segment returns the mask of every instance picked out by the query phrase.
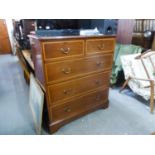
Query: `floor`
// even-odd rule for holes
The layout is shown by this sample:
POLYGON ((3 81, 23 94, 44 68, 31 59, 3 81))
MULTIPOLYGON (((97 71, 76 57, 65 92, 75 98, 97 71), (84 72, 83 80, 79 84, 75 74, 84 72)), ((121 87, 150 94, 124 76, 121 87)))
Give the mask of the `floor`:
MULTIPOLYGON (((59 129, 60 130, 54 134, 57 135, 128 135, 147 135, 153 133, 155 130, 155 114, 150 114, 149 109, 149 104, 140 97, 135 95, 127 88, 123 93, 119 93, 119 88, 110 89, 109 99, 110 103, 109 108, 105 110, 101 109, 94 112, 72 122, 59 129)), ((10 55, 0 55, 0 134, 7 135, 7 134, 12 135, 31 135, 36 134, 32 117, 28 102, 29 100, 29 89, 24 79, 22 70, 19 64, 17 57, 10 55)), ((48 134, 43 128, 42 134, 48 134)))
POLYGON ((27 84, 26 84, 24 79, 22 70, 18 62, 18 61, 17 57, 9 55, 0 55, 0 134, 35 134, 35 130, 32 119, 30 109, 28 105, 28 101, 29 91, 27 84))

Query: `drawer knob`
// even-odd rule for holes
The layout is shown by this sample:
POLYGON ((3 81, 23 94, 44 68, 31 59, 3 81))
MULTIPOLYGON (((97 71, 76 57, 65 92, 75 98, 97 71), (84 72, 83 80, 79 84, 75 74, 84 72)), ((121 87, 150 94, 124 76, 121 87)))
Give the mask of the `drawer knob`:
POLYGON ((99 67, 104 63, 100 61, 101 62, 97 62, 96 65, 99 67))
POLYGON ((96 85, 100 85, 101 83, 101 81, 99 80, 97 80, 95 81, 96 85))
POLYGON ((71 112, 71 108, 68 107, 63 110, 66 112, 71 112))
POLYGON ((68 54, 70 50, 70 48, 60 48, 60 51, 65 54, 68 54))
POLYGON ((71 68, 63 68, 62 71, 64 74, 68 74, 71 73, 71 68))
POLYGON ((69 89, 65 90, 67 89, 63 90, 64 95, 65 94, 68 95, 72 90, 71 88, 69 89))
POLYGON ((97 46, 99 50, 103 50, 105 46, 102 42, 101 44, 100 44, 97 46))
POLYGON ((97 101, 101 100, 101 94, 97 94, 95 98, 96 102, 97 101))

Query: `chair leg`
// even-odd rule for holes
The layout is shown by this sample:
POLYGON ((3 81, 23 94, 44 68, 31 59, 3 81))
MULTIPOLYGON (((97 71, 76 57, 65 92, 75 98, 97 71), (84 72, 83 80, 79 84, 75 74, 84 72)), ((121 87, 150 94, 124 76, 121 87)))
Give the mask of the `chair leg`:
POLYGON ((127 77, 129 78, 125 81, 120 90, 121 93, 122 91, 126 86, 131 78, 132 77, 127 77))
POLYGON ((151 91, 150 94, 151 92, 150 99, 150 112, 153 113, 154 109, 154 81, 149 82, 151 83, 151 91))

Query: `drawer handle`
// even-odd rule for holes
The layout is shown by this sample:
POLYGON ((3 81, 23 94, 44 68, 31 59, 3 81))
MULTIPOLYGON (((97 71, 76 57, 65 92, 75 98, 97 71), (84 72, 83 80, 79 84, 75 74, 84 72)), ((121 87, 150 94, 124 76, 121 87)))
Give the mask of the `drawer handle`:
POLYGON ((64 74, 68 74, 71 73, 71 68, 67 68, 65 70, 63 67, 62 71, 64 74))
POLYGON ((103 50, 105 46, 103 43, 101 44, 100 44, 97 46, 99 50, 103 50))
POLYGON ((95 81, 96 85, 100 85, 101 83, 101 81, 99 80, 97 80, 95 81))
POLYGON ((65 94, 68 95, 72 90, 71 88, 69 89, 65 90, 67 89, 63 90, 64 95, 65 94))
POLYGON ((68 107, 63 110, 66 112, 71 112, 71 108, 68 108, 68 107))
POLYGON ((101 100, 101 94, 97 94, 95 98, 96 102, 97 101, 101 100))
POLYGON ((98 62, 95 64, 99 67, 104 63, 102 62, 98 62))
POLYGON ((70 48, 60 48, 60 51, 65 54, 68 54, 70 50, 70 48))

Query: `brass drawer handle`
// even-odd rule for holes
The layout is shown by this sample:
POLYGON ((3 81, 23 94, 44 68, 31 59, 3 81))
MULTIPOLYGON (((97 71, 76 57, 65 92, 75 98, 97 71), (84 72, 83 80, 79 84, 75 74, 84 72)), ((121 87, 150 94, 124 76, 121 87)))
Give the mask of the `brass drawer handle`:
POLYGON ((65 90, 67 89, 63 90, 64 95, 65 94, 68 95, 72 90, 71 88, 69 89, 65 90))
POLYGON ((68 54, 70 50, 70 48, 60 48, 60 51, 65 54, 68 54))
POLYGON ((71 73, 71 68, 63 68, 62 71, 64 74, 68 74, 71 73))
POLYGON ((96 102, 97 101, 101 100, 101 94, 97 94, 95 98, 96 102))
POLYGON ((63 110, 66 112, 71 112, 71 108, 68 107, 63 110))
POLYGON ((99 80, 97 80, 95 81, 96 85, 100 85, 101 83, 101 81, 99 80))
POLYGON ((99 67, 104 63, 100 61, 95 64, 99 67))
POLYGON ((102 43, 97 46, 99 50, 103 50, 105 47, 106 46, 102 43))

